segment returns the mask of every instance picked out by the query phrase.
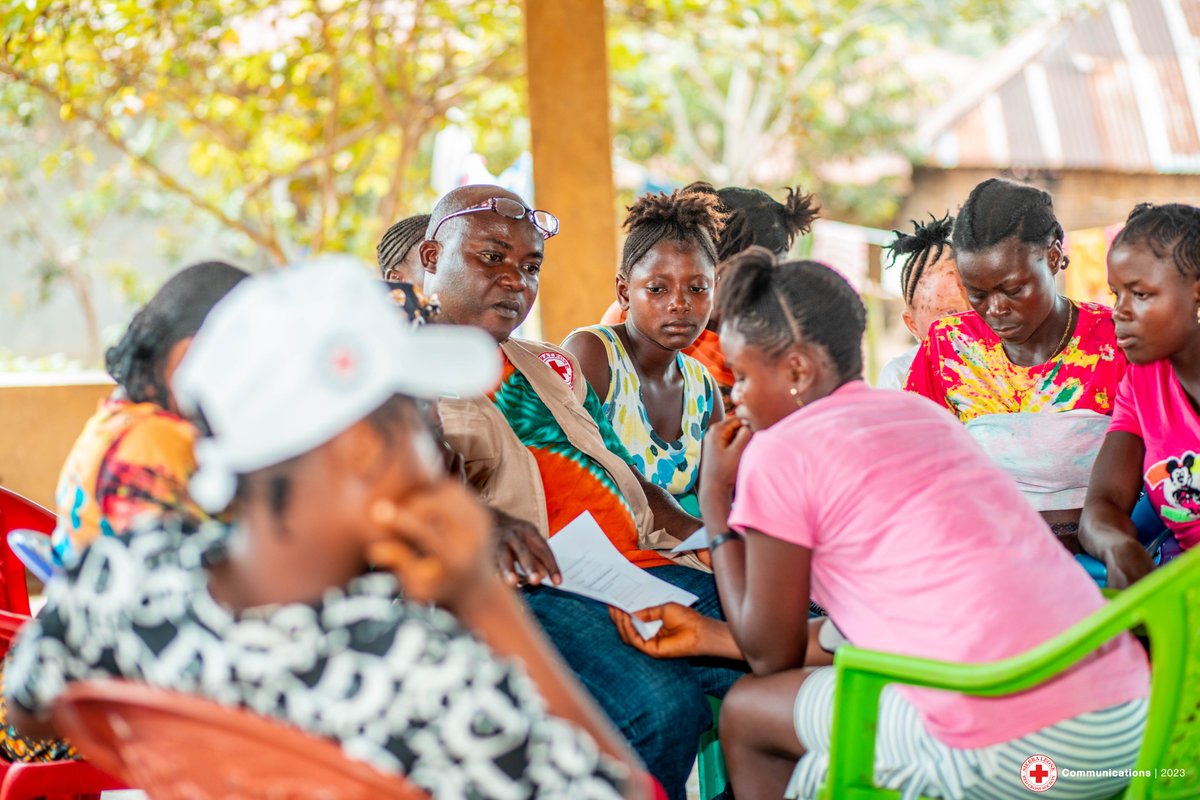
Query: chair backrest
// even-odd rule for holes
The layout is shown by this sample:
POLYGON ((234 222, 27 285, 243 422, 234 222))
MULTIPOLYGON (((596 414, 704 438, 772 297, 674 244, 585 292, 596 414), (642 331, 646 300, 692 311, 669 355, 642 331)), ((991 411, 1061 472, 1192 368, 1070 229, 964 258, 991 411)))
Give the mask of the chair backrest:
POLYGON ((839 648, 834 660, 838 675, 831 741, 829 774, 818 798, 895 798, 897 793, 874 788, 874 759, 880 694, 887 684, 898 683, 986 696, 1002 696, 1021 692, 1055 678, 1124 631, 1142 628, 1148 636, 1152 653, 1148 717, 1133 776, 1121 800, 1194 800, 1200 797, 1200 635, 1200 547, 1187 552, 1116 595, 1103 608, 1038 647, 1005 660, 983 664, 956 664, 846 646, 839 648))
POLYGON ((1150 638, 1152 669, 1150 709, 1137 769, 1148 774, 1133 777, 1127 798, 1200 798, 1200 684, 1200 552, 1189 551, 1124 592, 1111 605, 1134 613, 1129 622, 1141 622, 1150 638), (1139 589, 1145 594, 1133 596, 1139 589))
POLYGON ((54 513, 40 505, 10 490, 0 487, 0 609, 18 614, 29 615, 30 611, 25 567, 7 544, 8 531, 21 528, 32 530, 49 535, 56 525, 56 517, 54 513))
POLYGON ((6 655, 11 643, 22 626, 32 618, 28 616, 0 610, 0 660, 6 655))
POLYGON ((271 797, 298 800, 364 800, 387 797, 399 800, 428 800, 428 796, 400 777, 386 775, 365 763, 348 759, 337 745, 244 710, 227 708, 205 699, 122 681, 80 682, 69 687, 54 708, 54 721, 58 732, 72 741, 92 765, 144 791, 156 800, 197 800, 236 797, 271 797))

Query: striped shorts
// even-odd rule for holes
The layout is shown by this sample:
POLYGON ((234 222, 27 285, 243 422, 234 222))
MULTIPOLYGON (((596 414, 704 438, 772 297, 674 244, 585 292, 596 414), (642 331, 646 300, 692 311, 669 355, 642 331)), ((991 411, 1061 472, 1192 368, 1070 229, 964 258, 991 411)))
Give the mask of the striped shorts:
MULTIPOLYGON (((928 734, 914 707, 890 684, 881 693, 874 776, 878 787, 901 791, 904 800, 921 796, 951 800, 1027 800, 1034 795, 1022 782, 1021 765, 1035 753, 1051 757, 1058 768, 1058 776, 1049 795, 1059 800, 1091 800, 1115 796, 1129 781, 1124 777, 1081 777, 1063 774, 1064 770, 1121 770, 1134 768, 1146 720, 1148 700, 1142 699, 1068 719, 1012 741, 980 749, 966 750, 949 747, 928 734)), ((825 779, 828 767, 836 670, 828 666, 814 670, 802 685, 794 705, 795 730, 806 752, 793 772, 785 798, 813 798, 825 779)))

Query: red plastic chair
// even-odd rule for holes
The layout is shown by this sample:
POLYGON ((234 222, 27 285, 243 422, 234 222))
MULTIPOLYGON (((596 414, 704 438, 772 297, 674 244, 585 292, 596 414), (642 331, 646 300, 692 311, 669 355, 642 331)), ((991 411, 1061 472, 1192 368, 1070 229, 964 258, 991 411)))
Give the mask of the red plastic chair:
POLYGON ((0 610, 0 660, 5 656, 11 643, 22 626, 32 618, 28 616, 0 610))
MULTIPOLYGON (((0 800, 32 800, 39 797, 48 800, 91 800, 100 796, 100 791, 128 788, 121 782, 82 761, 62 761, 41 763, 0 763, 0 800)), ((29 621, 30 617, 0 610, 0 659, 5 655, 19 628, 29 621)))
MULTIPOLYGON (((36 531, 49 535, 56 525, 56 516, 44 507, 10 490, 0 487, 0 607, 0 659, 4 656, 17 632, 31 617, 25 567, 7 544, 8 531, 22 528, 36 531)), ((88 800, 99 797, 103 790, 128 788, 122 783, 80 760, 48 763, 0 763, 0 800, 31 800, 36 797, 51 800, 88 800)))
POLYGON ((55 514, 42 506, 10 490, 0 487, 0 609, 27 616, 31 613, 30 609, 25 567, 7 544, 7 535, 12 530, 22 528, 34 530, 49 535, 53 530, 57 522, 55 514))
POLYGON ((399 800, 429 800, 427 795, 399 776, 386 775, 367 764, 347 758, 338 745, 244 710, 226 708, 204 699, 127 682, 105 681, 70 685, 54 709, 55 725, 98 767, 147 792, 155 800, 224 800, 228 798, 279 798, 289 800, 371 800, 378 797, 399 800))
POLYGON ((126 784, 100 771, 89 763, 81 761, 64 761, 49 763, 17 763, 7 765, 0 788, 0 800, 33 800, 38 797, 47 800, 96 800, 102 791, 128 789, 126 784))

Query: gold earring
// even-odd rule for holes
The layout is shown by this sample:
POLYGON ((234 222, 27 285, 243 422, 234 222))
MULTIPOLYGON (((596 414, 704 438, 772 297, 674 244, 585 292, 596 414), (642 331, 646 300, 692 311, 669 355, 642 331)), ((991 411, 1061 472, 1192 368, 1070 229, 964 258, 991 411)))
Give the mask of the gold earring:
POLYGON ((790 394, 797 408, 802 408, 804 405, 804 401, 801 399, 800 394, 796 386, 792 386, 790 390, 790 394))

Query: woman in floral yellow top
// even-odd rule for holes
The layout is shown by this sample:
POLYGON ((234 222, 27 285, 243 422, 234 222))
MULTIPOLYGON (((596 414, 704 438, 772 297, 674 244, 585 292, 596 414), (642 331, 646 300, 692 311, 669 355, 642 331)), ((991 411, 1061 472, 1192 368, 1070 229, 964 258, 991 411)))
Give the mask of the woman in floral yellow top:
POLYGON ((949 316, 935 322, 911 369, 906 388, 943 404, 965 423, 986 414, 1087 409, 1111 416, 1116 386, 1127 367, 1124 355, 1115 345, 1111 309, 1097 304, 1070 301, 1073 329, 1060 351, 1042 363, 1026 366, 1010 361, 1003 341, 975 310, 949 316))
POLYGON ((141 515, 160 515, 170 510, 200 521, 204 516, 187 495, 187 481, 196 467, 193 452, 195 429, 177 414, 169 386, 171 375, 212 306, 248 274, 238 268, 219 262, 207 262, 190 266, 171 277, 133 319, 119 342, 106 353, 106 366, 118 387, 86 424, 63 466, 56 493, 58 524, 52 538, 55 561, 61 566, 70 564, 96 536, 124 534, 141 515))
POLYGON ((940 319, 931 328, 910 369, 906 389, 925 396, 954 413, 997 462, 1013 475, 1023 492, 1069 548, 1079 553, 1074 539, 1091 468, 1109 423, 1117 387, 1128 365, 1116 342, 1111 309, 1097 304, 1076 302, 1057 293, 1056 277, 1069 263, 1063 249, 1063 229, 1055 217, 1050 196, 1036 187, 991 178, 976 186, 961 209, 951 235, 959 273, 972 310, 940 319))

